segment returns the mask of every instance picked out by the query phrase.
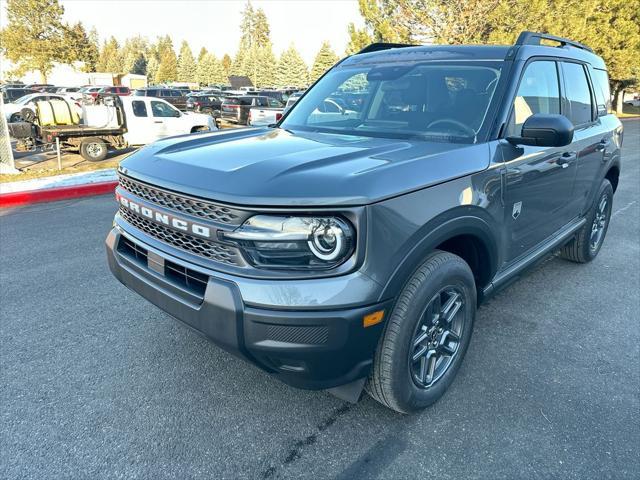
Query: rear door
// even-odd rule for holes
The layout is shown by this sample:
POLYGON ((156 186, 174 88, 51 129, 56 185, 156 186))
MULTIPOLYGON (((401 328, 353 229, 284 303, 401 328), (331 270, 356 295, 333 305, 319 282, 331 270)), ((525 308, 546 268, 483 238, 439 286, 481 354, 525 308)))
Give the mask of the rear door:
MULTIPOLYGON (((505 225, 508 231, 508 248, 507 261, 515 260, 568 224, 576 214, 574 207, 571 203, 576 172, 577 156, 573 145, 561 147, 514 146, 504 142, 501 146, 506 169, 505 188, 505 225)), ((527 64, 521 76, 516 95, 513 101, 505 136, 521 134, 522 126, 527 118, 535 113, 554 114, 566 114, 561 95, 560 69, 554 60, 540 59, 527 64)))
POLYGON ((589 207, 599 185, 598 179, 604 174, 603 170, 606 150, 611 143, 612 132, 607 130, 599 118, 595 92, 589 76, 587 66, 581 63, 564 61, 560 63, 563 73, 565 89, 565 101, 568 111, 567 115, 574 125, 574 135, 572 149, 577 155, 577 171, 573 199, 574 210, 576 214, 582 213, 589 207))

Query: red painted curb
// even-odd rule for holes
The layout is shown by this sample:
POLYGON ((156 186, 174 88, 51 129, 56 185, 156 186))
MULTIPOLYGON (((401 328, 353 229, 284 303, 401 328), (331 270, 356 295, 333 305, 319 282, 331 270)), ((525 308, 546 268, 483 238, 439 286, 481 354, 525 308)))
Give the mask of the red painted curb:
POLYGON ((107 182, 102 182, 44 189, 8 193, 4 194, 0 194, 0 208, 5 208, 50 201, 55 201, 80 197, 106 194, 113 193, 118 182, 116 181, 109 181, 107 182))

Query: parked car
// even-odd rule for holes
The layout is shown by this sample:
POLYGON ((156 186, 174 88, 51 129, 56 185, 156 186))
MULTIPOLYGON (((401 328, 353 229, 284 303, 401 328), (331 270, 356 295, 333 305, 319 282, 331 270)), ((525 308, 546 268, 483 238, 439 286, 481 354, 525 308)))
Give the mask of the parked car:
POLYGON ((284 110, 287 111, 296 103, 303 94, 303 92, 295 93, 293 93, 289 96, 285 106, 284 110))
POLYGON ((56 99, 68 102, 72 105, 76 112, 80 112, 81 108, 80 104, 71 100, 63 95, 38 92, 36 93, 31 93, 20 97, 12 103, 8 103, 4 105, 3 112, 8 123, 24 121, 23 109, 27 109, 35 114, 35 109, 37 102, 56 99))
POLYGON ((103 88, 108 87, 109 86, 98 86, 95 85, 91 86, 86 86, 81 88, 77 93, 82 94, 82 96, 92 99, 95 99, 103 88))
POLYGON ((32 90, 39 91, 43 91, 48 88, 52 87, 56 87, 55 86, 51 84, 33 83, 28 85, 27 84, 27 88, 31 88, 32 90))
POLYGON ((632 99, 631 99, 624 101, 624 104, 636 107, 640 106, 640 98, 634 98, 632 99))
POLYGON ((242 95, 244 96, 238 96, 226 97, 223 101, 221 107, 221 118, 226 121, 236 123, 242 125, 248 125, 249 112, 252 107, 269 107, 269 97, 261 96, 242 95))
POLYGON ((57 87, 57 89, 55 93, 74 93, 78 92, 81 88, 82 87, 57 87))
POLYGON ((2 94, 3 100, 5 104, 12 103, 24 96, 34 93, 34 90, 27 88, 17 88, 11 87, 13 88, 7 88, 2 90, 2 94))
POLYGON ((161 98, 175 106, 182 111, 186 110, 187 97, 181 89, 166 88, 150 87, 135 90, 133 94, 135 96, 145 96, 161 98))
POLYGON ((251 126, 262 126, 275 124, 280 120, 283 114, 284 104, 272 98, 268 98, 269 107, 252 107, 249 112, 249 116, 247 124, 251 126))
MULTIPOLYGON (((255 364, 293 387, 327 390, 345 400, 357 401, 364 390, 382 405, 403 413, 415 412, 436 402, 454 381, 471 340, 477 306, 554 251, 571 262, 586 263, 596 259, 606 236, 621 168, 622 123, 608 111, 609 87, 605 62, 586 46, 567 39, 525 31, 512 46, 417 46, 377 43, 333 66, 291 109, 277 127, 224 131, 197 139, 175 137, 134 153, 121 162, 116 197, 119 209, 106 240, 109 268, 121 283, 235 355, 255 364), (364 105, 352 114, 320 110, 322 105, 366 79, 368 83, 364 105)), ((557 363, 568 362, 562 344, 575 340, 575 332, 564 332, 559 318, 557 328, 539 333, 556 347, 557 363)), ((476 349, 500 364, 503 346, 493 342, 476 349)), ((563 302, 564 285, 548 284, 549 302, 563 302)), ((597 281, 588 270, 572 269, 575 284, 597 281)), ((603 304, 614 302, 617 291, 609 292, 603 278, 603 304)), ((526 336, 526 327, 516 322, 508 326, 526 336)), ((537 305, 539 315, 547 315, 546 305, 537 305)), ((478 340, 492 342, 490 334, 478 340)))
POLYGON ((288 95, 282 91, 276 90, 263 90, 255 92, 255 95, 264 96, 271 98, 276 100, 284 105, 288 99, 288 95))
POLYGON ((203 113, 213 116, 215 118, 219 118, 221 114, 221 106, 223 98, 222 97, 209 94, 197 94, 195 95, 191 95, 187 98, 186 105, 186 111, 191 111, 203 113))
POLYGON ((82 123, 43 124, 41 117, 34 121, 38 128, 33 128, 29 125, 24 129, 24 123, 15 123, 10 125, 12 136, 18 140, 17 149, 30 150, 43 144, 55 142, 56 137, 64 150, 79 150, 82 157, 89 161, 99 161, 106 158, 109 148, 119 149, 148 144, 165 137, 217 130, 215 122, 209 115, 194 113, 183 113, 167 102, 159 98, 110 95, 106 97, 99 95, 95 105, 85 105, 82 109, 82 123))
POLYGON ((107 86, 109 87, 104 87, 98 91, 100 92, 98 93, 105 94, 115 94, 121 96, 127 96, 131 95, 131 91, 129 87, 123 86, 107 86))

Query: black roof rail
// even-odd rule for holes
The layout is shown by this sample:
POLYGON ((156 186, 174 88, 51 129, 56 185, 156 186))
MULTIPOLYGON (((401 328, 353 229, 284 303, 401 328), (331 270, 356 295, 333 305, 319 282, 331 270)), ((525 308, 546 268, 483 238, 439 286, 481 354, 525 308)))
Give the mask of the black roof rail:
POLYGON ((543 33, 527 31, 523 31, 519 36, 514 45, 541 45, 541 40, 547 40, 559 43, 561 47, 570 46, 588 51, 593 52, 591 48, 579 42, 573 41, 565 38, 543 33))
POLYGON ((417 46, 412 44, 390 43, 379 42, 377 43, 373 43, 360 50, 357 54, 360 54, 373 52, 396 48, 412 47, 417 46))

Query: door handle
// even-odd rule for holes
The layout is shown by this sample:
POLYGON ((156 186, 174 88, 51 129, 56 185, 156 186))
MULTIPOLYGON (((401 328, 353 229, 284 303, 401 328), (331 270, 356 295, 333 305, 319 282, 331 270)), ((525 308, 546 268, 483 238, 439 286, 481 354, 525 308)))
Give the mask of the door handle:
POLYGON ((158 124, 162 124, 164 122, 162 121, 154 121, 154 123, 158 124))
POLYGON ((571 163, 572 163, 576 160, 577 156, 576 152, 565 152, 556 160, 556 164, 560 166, 564 169, 569 167, 571 163))
POLYGON ((596 146, 596 151, 605 151, 608 147, 610 145, 610 141, 607 139, 602 139, 596 146))

